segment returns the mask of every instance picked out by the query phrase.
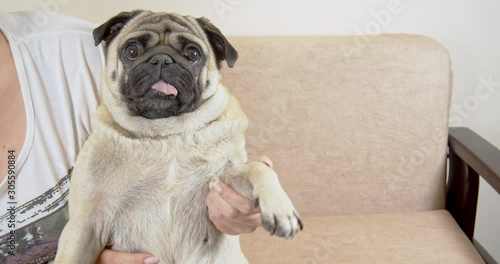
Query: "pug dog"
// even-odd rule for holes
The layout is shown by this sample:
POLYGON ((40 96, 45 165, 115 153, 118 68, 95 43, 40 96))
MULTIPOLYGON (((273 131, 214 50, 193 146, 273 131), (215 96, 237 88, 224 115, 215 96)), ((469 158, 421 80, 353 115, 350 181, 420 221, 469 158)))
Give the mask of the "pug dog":
POLYGON ((299 215, 279 182, 275 171, 261 162, 248 162, 245 147, 245 133, 248 121, 238 102, 222 84, 220 65, 224 60, 232 68, 238 57, 238 53, 219 30, 206 19, 167 13, 157 13, 149 11, 133 11, 118 14, 93 31, 96 46, 104 41, 106 60, 101 87, 102 104, 97 109, 93 131, 80 152, 72 173, 69 201, 69 220, 60 237, 55 263, 74 264, 95 263, 110 237, 114 242, 113 249, 130 252, 149 252, 159 258, 161 263, 248 263, 239 245, 239 237, 220 233, 209 220, 205 200, 211 178, 225 182, 254 201, 261 211, 263 227, 273 235, 290 238, 303 228, 299 215))

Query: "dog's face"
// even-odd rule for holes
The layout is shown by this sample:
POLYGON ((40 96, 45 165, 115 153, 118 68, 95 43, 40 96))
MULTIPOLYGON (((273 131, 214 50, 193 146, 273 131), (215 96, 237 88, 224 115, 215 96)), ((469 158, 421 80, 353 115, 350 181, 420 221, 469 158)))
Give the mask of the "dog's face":
POLYGON ((196 19, 175 14, 161 13, 155 13, 148 11, 135 11, 119 14, 94 30, 94 37, 97 46, 101 41, 106 41, 106 51, 107 55, 106 70, 107 85, 115 97, 119 97, 125 104, 131 116, 141 116, 149 119, 166 118, 173 116, 178 116, 192 111, 214 92, 219 81, 211 77, 218 73, 221 61, 225 60, 231 68, 234 64, 238 55, 236 51, 218 29, 204 18, 196 19))

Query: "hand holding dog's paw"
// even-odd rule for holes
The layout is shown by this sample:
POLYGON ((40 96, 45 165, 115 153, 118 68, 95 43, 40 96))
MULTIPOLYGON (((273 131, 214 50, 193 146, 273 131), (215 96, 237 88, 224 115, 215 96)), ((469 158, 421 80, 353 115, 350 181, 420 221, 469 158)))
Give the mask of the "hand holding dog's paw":
POLYGON ((271 235, 275 235, 289 239, 293 238, 299 231, 303 229, 303 225, 299 216, 287 194, 282 190, 274 190, 270 192, 267 192, 256 199, 256 206, 259 206, 261 211, 261 221, 263 226, 271 235))

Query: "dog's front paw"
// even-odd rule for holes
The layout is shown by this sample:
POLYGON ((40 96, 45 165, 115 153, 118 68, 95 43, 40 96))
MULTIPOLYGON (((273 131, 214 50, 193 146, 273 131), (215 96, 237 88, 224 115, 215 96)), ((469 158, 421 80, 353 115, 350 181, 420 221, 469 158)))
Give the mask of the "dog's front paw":
POLYGON ((272 235, 276 235, 280 237, 284 237, 287 239, 293 238, 296 233, 303 229, 303 224, 299 216, 287 194, 282 189, 278 192, 275 192, 264 194, 256 198, 256 207, 258 206, 261 211, 261 221, 264 228, 272 235))

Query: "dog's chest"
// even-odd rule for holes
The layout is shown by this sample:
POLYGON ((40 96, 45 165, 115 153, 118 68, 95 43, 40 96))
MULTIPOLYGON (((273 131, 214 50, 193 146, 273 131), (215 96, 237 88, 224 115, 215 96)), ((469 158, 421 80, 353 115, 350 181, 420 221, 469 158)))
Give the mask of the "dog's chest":
POLYGON ((187 201, 196 202, 195 196, 208 190, 208 183, 211 177, 219 176, 232 165, 231 158, 237 154, 234 147, 222 146, 218 144, 209 144, 205 141, 201 144, 187 144, 183 139, 178 141, 152 142, 134 145, 132 154, 128 149, 125 153, 122 146, 108 150, 113 156, 114 163, 107 168, 114 177, 115 190, 109 190, 116 195, 126 197, 132 203, 141 203, 141 208, 153 203, 169 203, 187 201))
MULTIPOLYGON (((186 139, 182 138, 175 140, 139 143, 129 147, 121 145, 110 144, 106 145, 106 152, 107 160, 113 160, 111 164, 106 164, 106 170, 109 170, 109 175, 113 175, 115 183, 121 181, 117 178, 126 179, 123 184, 127 192, 132 192, 147 189, 151 192, 156 191, 166 193, 171 197, 183 196, 191 190, 197 191, 201 187, 205 188, 212 177, 216 177, 246 160, 246 154, 244 150, 244 142, 237 136, 230 137, 228 136, 208 141, 192 141, 192 138, 186 139)), ((145 196, 137 192, 136 196, 145 196)))
POLYGON ((107 155, 113 155, 114 164, 108 164, 109 175, 115 176, 113 189, 109 191, 111 197, 120 197, 120 202, 112 207, 119 208, 115 214, 113 236, 115 240, 116 249, 130 251, 138 251, 145 250, 162 254, 166 252, 176 252, 176 256, 189 255, 189 252, 179 252, 184 248, 188 249, 203 248, 214 244, 220 234, 215 231, 208 218, 205 200, 208 190, 208 184, 211 177, 226 176, 240 163, 246 162, 243 134, 228 133, 209 138, 191 135, 163 141, 137 143, 131 147, 125 147, 121 144, 107 144, 107 155))

